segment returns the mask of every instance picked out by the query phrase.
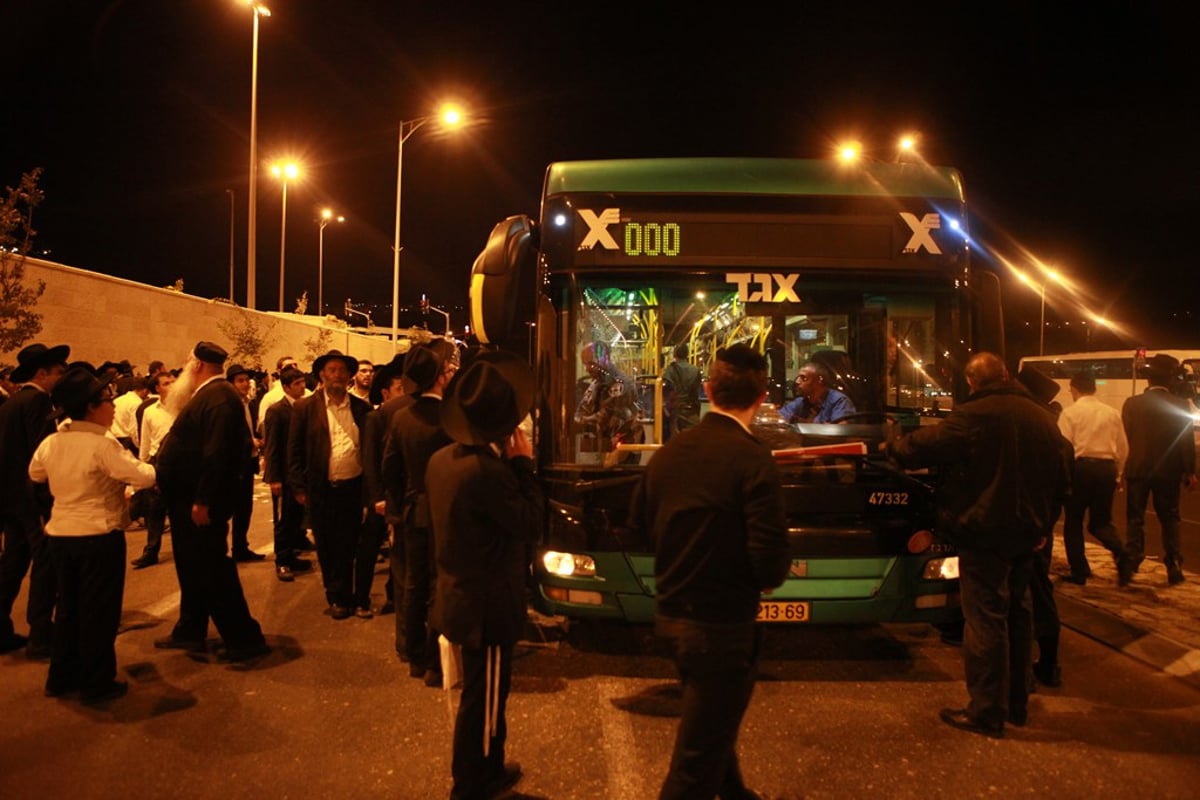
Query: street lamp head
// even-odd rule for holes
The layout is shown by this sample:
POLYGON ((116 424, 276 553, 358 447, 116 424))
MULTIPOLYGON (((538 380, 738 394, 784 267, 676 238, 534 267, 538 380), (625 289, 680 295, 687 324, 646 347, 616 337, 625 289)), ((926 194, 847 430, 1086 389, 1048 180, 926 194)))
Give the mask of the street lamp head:
POLYGON ((299 166, 294 162, 277 162, 271 165, 270 170, 273 177, 286 181, 295 179, 299 176, 300 172, 299 166))
POLYGON ((249 7, 256 16, 263 17, 269 17, 271 13, 267 7, 257 0, 245 0, 245 4, 249 7))
POLYGON ((451 127, 461 124, 463 120, 463 114, 459 108, 453 104, 444 104, 439 115, 442 124, 451 127))

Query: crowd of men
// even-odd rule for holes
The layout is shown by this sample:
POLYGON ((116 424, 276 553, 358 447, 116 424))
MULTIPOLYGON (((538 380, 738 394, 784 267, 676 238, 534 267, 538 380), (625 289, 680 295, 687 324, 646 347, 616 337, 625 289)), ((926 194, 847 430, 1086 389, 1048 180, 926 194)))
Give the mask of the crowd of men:
MULTIPOLYGON (((156 362, 143 378, 127 363, 69 362, 69 346, 36 343, 21 350, 0 410, 0 506, 4 546, 0 558, 0 650, 51 661, 44 692, 102 704, 128 691, 117 677, 114 646, 125 578, 125 529, 131 514, 144 520, 148 541, 132 568, 156 566, 168 525, 181 596, 178 621, 156 648, 207 652, 210 620, 220 637, 217 659, 244 663, 271 651, 244 595, 236 563, 266 559, 246 541, 256 475, 269 486, 273 503, 275 575, 285 584, 314 566, 302 553, 315 549, 330 619, 395 612, 397 654, 427 686, 463 685, 454 738, 452 798, 494 797, 519 780, 520 766, 505 762, 505 715, 514 646, 523 628, 529 553, 545 509, 523 423, 534 406, 534 381, 525 363, 499 352, 461 353, 454 343, 437 339, 381 366, 332 350, 316 358, 306 373, 291 356, 278 359, 273 375, 256 375, 213 342, 199 341, 178 370, 156 362), (387 600, 380 610, 370 606, 374 566, 391 538, 387 600), (10 612, 28 572, 27 636, 16 633, 10 612)), ((1032 676, 1052 687, 1062 679, 1040 632, 1041 661, 1032 664, 1039 561, 1064 506, 1069 580, 1083 584, 1091 574, 1081 546, 1084 526, 1112 552, 1122 585, 1128 585, 1145 555, 1143 515, 1151 500, 1161 522, 1169 584, 1184 581, 1179 543, 1179 492, 1195 487, 1195 450, 1187 404, 1169 390, 1179 363, 1162 354, 1148 363, 1149 388, 1118 413, 1094 401, 1095 381, 1081 374, 1070 384, 1075 403, 1060 414, 1010 376, 1000 357, 980 352, 964 366, 971 395, 938 424, 883 443, 880 449, 907 468, 943 465, 937 529, 958 548, 965 632, 962 641, 969 703, 940 712, 947 725, 999 737, 1007 724, 1026 725, 1032 676), (1122 545, 1110 520, 1113 491, 1128 487, 1128 542, 1122 545)), ((720 349, 703 384, 712 409, 702 420, 681 403, 671 438, 650 462, 634 495, 630 524, 656 543, 657 631, 672 643, 684 690, 684 710, 662 797, 755 797, 742 781, 735 750, 738 727, 752 694, 759 633, 754 622, 759 595, 782 582, 790 562, 778 474, 769 450, 750 430, 767 388, 767 361, 749 346, 720 349)), ((627 435, 606 350, 590 345, 583 358, 591 380, 575 418, 615 440, 627 435)), ((801 370, 809 418, 833 413, 839 398, 818 364, 801 370)), ((676 382, 693 387, 699 373, 679 368, 676 382)))

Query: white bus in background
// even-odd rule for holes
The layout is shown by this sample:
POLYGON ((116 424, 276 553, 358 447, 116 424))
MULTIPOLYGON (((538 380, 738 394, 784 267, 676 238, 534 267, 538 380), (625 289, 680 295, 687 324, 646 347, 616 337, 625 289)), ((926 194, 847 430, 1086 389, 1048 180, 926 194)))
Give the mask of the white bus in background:
POLYGON ((1196 413, 1197 378, 1200 373, 1200 350, 1138 348, 1134 350, 1086 352, 1025 357, 1020 360, 1019 368, 1031 365, 1061 386, 1055 400, 1065 408, 1073 403, 1069 388, 1070 378, 1081 372, 1090 372, 1096 380, 1096 398, 1120 411, 1126 398, 1143 392, 1148 385, 1142 371, 1148 360, 1161 353, 1169 354, 1179 360, 1183 368, 1183 381, 1175 390, 1191 399, 1196 413))

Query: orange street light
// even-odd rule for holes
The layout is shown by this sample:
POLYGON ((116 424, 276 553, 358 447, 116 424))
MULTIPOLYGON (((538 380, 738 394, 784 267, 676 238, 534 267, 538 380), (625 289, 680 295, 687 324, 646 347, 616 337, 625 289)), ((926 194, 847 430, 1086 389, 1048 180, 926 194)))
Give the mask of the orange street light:
POLYGON ((282 182, 281 240, 279 288, 279 312, 285 312, 284 298, 285 255, 286 237, 286 213, 288 181, 297 179, 300 173, 299 166, 293 162, 277 162, 270 167, 273 177, 282 182))

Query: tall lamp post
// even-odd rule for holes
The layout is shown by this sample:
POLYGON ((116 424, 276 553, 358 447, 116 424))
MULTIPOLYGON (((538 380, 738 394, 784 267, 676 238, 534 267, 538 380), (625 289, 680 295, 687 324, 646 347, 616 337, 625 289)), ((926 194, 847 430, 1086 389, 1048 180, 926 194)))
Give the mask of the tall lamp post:
POLYGON ((1045 312, 1046 308, 1046 289, 1047 279, 1061 284, 1062 278, 1058 272, 1052 269, 1042 268, 1043 280, 1035 281, 1023 272, 1017 272, 1018 278, 1027 285, 1038 290, 1040 298, 1039 356, 1044 355, 1045 312))
POLYGON ((415 131, 433 119, 438 119, 446 128, 457 126, 462 120, 462 112, 451 106, 445 106, 439 114, 420 117, 413 120, 400 120, 399 127, 396 190, 396 201, 393 255, 392 332, 393 353, 397 351, 399 294, 401 210, 402 190, 402 173, 404 144, 415 131))
POLYGON ((259 18, 270 16, 270 10, 257 0, 245 0, 251 10, 253 19, 252 55, 251 107, 248 205, 248 243, 247 308, 253 310, 256 306, 256 193, 258 160, 257 155, 257 88, 259 18))
POLYGON ((287 186, 289 180, 297 178, 299 174, 299 167, 293 162, 272 164, 271 169, 272 175, 282 182, 281 242, 280 255, 279 296, 279 312, 285 312, 284 296, 286 225, 287 186))
POLYGON ((229 265, 230 275, 229 300, 231 304, 235 303, 234 246, 235 202, 235 195, 233 189, 226 189, 230 202, 229 250, 229 265))
POLYGON ((317 310, 318 316, 324 317, 323 302, 323 237, 325 228, 329 223, 335 219, 339 223, 344 222, 344 216, 340 215, 335 216, 331 209, 326 208, 322 210, 319 225, 319 249, 318 272, 318 303, 317 310))

